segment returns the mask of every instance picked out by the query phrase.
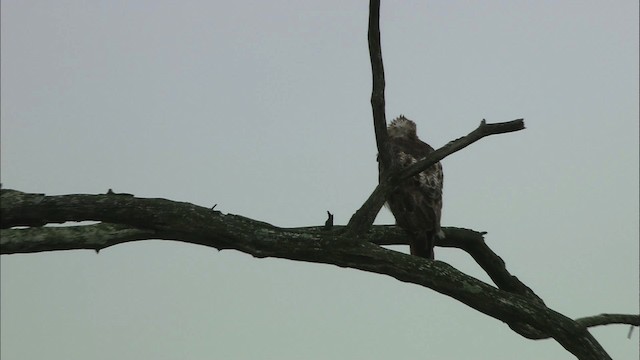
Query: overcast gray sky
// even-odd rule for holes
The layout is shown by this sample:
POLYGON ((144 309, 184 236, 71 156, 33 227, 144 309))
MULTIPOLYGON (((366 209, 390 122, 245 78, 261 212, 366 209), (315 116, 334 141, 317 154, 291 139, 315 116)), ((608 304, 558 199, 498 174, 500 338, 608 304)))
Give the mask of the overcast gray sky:
MULTIPOLYGON (((376 153, 369 102, 371 82, 366 36, 368 1, 3 1, 2 6, 1 182, 5 188, 50 194, 122 192, 189 202, 287 227, 323 224, 327 209, 344 225, 377 184, 376 153)), ((639 192, 638 187, 638 1, 504 1, 383 1, 381 22, 388 119, 402 113, 417 122, 419 135, 436 148, 474 129, 483 117, 491 123, 525 117, 526 131, 487 138, 444 160, 445 182, 443 225, 488 231, 487 242, 506 262, 509 269, 542 296, 550 307, 573 318, 607 312, 638 313, 639 192)), ((554 341, 529 341, 512 332, 507 326, 438 293, 383 276, 330 266, 273 259, 254 259, 245 254, 167 241, 147 241, 116 246, 99 253, 81 250, 1 257, 1 356, 3 360, 140 359, 573 359, 554 341)), ((607 326, 592 331, 615 359, 638 359, 638 330, 627 340, 628 326, 607 326)), ((456 250, 436 249, 436 257, 484 281, 488 278, 467 255, 456 250)), ((392 215, 384 209, 376 223, 393 223, 392 215)))

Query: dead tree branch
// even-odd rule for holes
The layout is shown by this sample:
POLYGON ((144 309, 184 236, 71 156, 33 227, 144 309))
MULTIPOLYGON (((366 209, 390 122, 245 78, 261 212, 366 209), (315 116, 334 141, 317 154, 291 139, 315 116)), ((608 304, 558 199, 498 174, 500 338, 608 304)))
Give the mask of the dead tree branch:
POLYGON ((428 155, 425 158, 395 174, 390 174, 378 184, 364 204, 357 210, 348 223, 346 231, 355 236, 362 234, 369 230, 380 210, 386 201, 387 194, 394 190, 401 181, 410 177, 422 171, 451 154, 458 151, 487 136, 512 132, 521 130, 525 128, 523 119, 518 119, 513 121, 498 123, 488 124, 483 120, 478 127, 467 135, 452 141, 428 155))
POLYGON ((0 254, 32 253, 57 250, 90 249, 98 251, 110 246, 132 241, 154 239, 154 232, 120 224, 99 223, 90 225, 53 227, 33 227, 22 229, 0 229, 0 254))
MULTIPOLYGON (((499 289, 524 296, 544 304, 543 300, 535 294, 533 290, 520 281, 517 277, 511 274, 506 268, 505 262, 488 246, 484 240, 484 233, 468 229, 451 227, 444 227, 445 238, 436 240, 436 246, 460 249, 468 253, 487 274, 499 289)), ((408 239, 405 232, 395 226, 373 226, 367 237, 370 241, 379 245, 408 245, 408 239)))
POLYGON ((606 325, 615 324, 625 324, 635 326, 640 326, 640 315, 618 314, 601 314, 593 316, 585 317, 574 320, 581 325, 586 327, 590 327, 606 325))
POLYGON ((368 30, 368 40, 371 66, 372 70, 372 87, 371 102, 376 142, 380 159, 386 163, 389 155, 386 150, 387 138, 387 129, 385 109, 385 81, 380 38, 380 28, 379 23, 380 5, 380 1, 371 1, 370 4, 368 30))
MULTIPOLYGON (((237 215, 225 214, 192 204, 161 199, 146 199, 129 196, 97 195, 74 195, 48 196, 5 189, 0 191, 0 224, 2 239, 1 254, 70 249, 88 249, 99 250, 114 244, 146 238, 172 240, 202 245, 219 249, 233 249, 247 253, 259 258, 274 257, 302 261, 337 265, 390 276, 402 281, 421 285, 453 298, 479 311, 504 322, 521 335, 530 338, 552 337, 581 359, 605 359, 609 357, 588 332, 585 326, 550 309, 532 295, 514 293, 497 288, 465 274, 440 261, 431 261, 385 249, 373 243, 381 239, 382 235, 373 233, 370 238, 352 238, 340 231, 325 231, 320 227, 296 229, 285 229, 237 215), (63 223, 70 221, 99 221, 103 224, 72 227, 68 230, 60 227, 40 227, 45 224, 63 223), (73 237, 73 242, 63 238, 69 235, 73 237), (14 229, 25 226, 31 229, 14 229)), ((479 240, 477 234, 463 229, 447 228, 448 246, 475 249, 465 243, 479 240)), ((379 230, 390 234, 394 229, 383 228, 379 230)), ((399 242, 404 242, 397 231, 395 239, 399 242)))
MULTIPOLYGON (((503 133, 516 131, 524 129, 523 118, 514 121, 492 124, 487 124, 484 119, 478 128, 466 136, 449 143, 412 166, 405 169, 398 174, 389 174, 375 189, 359 210, 355 212, 348 223, 346 231, 353 236, 358 236, 366 232, 372 225, 378 213, 386 201, 386 197, 397 185, 402 180, 410 177, 422 171, 443 158, 461 149, 486 136, 503 133)), ((378 160, 383 164, 388 164, 390 155, 387 150, 387 127, 385 109, 385 80, 380 37, 380 0, 371 0, 369 8, 368 37, 370 60, 372 71, 372 85, 371 102, 375 135, 378 152, 378 160)))

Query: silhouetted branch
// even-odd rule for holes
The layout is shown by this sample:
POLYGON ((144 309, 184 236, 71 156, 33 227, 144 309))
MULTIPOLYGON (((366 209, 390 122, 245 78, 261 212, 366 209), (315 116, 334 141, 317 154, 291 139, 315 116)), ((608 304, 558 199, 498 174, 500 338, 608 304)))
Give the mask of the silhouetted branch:
MULTIPOLYGON (((602 314, 598 315, 580 318, 573 320, 578 324, 586 328, 605 325, 618 324, 622 324, 631 325, 631 331, 634 326, 640 326, 640 315, 624 314, 602 314)), ((541 340, 550 338, 550 335, 533 328, 529 327, 525 324, 518 324, 515 326, 520 326, 517 330, 510 324, 509 326, 517 332, 526 337, 533 340, 541 340)))
POLYGON ((334 215, 327 211, 327 215, 328 217, 325 223, 323 230, 330 230, 333 228, 334 224, 334 215))
MULTIPOLYGON (((143 238, 173 240, 202 245, 219 249, 233 249, 247 253, 259 258, 273 257, 310 262, 332 264, 390 276, 402 281, 421 285, 453 298, 479 311, 506 323, 520 335, 531 338, 551 336, 581 359, 607 359, 608 355, 582 325, 548 308, 534 297, 501 290, 463 273, 440 261, 432 261, 386 249, 363 239, 353 238, 340 231, 322 231, 321 227, 298 229, 285 229, 237 215, 225 214, 192 204, 161 199, 144 199, 131 196, 96 195, 76 195, 46 196, 42 194, 32 194, 0 189, 0 225, 2 229, 2 253, 87 248, 97 250, 114 244, 143 238), (75 226, 71 229, 56 227, 39 227, 44 224, 63 223, 70 221, 102 221, 102 225, 75 226), (11 229, 17 226, 36 226, 31 229, 11 229), (70 235, 74 241, 65 241, 62 236, 70 235)), ((483 247, 463 244, 480 240, 467 230, 447 228, 448 242, 440 245, 477 250, 483 247)))
POLYGON ((447 156, 456 152, 487 136, 513 132, 525 129, 524 120, 518 119, 506 122, 489 124, 483 119, 478 127, 472 132, 465 136, 450 142, 444 146, 438 149, 416 163, 404 169, 399 173, 397 181, 401 181, 417 174, 425 170, 434 164, 447 156))
POLYGON ((110 246, 132 241, 154 239, 154 232, 120 224, 100 223, 90 225, 50 227, 36 227, 21 229, 0 229, 0 254, 30 253, 59 250, 90 249, 98 251, 110 246))
POLYGON ((380 38, 380 31, 379 22, 380 4, 380 0, 371 0, 370 5, 368 29, 368 40, 371 66, 372 70, 372 87, 371 102, 376 142, 380 159, 386 163, 388 156, 386 149, 387 139, 387 128, 385 110, 385 81, 380 38))
POLYGON ((402 180, 410 177, 424 170, 449 155, 462 149, 487 136, 517 131, 524 129, 524 123, 523 119, 518 119, 512 121, 500 123, 488 124, 483 120, 478 127, 467 135, 452 141, 431 153, 413 165, 402 170, 398 173, 390 174, 380 182, 366 201, 355 213, 351 218, 347 226, 347 231, 354 236, 364 234, 372 225, 378 213, 386 201, 386 197, 402 180))
MULTIPOLYGON (((509 122, 493 124, 486 124, 484 119, 478 128, 465 137, 453 141, 434 152, 429 156, 410 167, 406 168, 399 174, 389 174, 389 177, 380 183, 361 207, 352 217, 346 230, 353 236, 361 235, 369 229, 386 200, 386 196, 399 182, 420 172, 452 153, 458 151, 483 137, 491 135, 515 131, 524 129, 524 123, 522 119, 509 122)), ((375 135, 378 152, 378 160, 383 164, 388 164, 390 155, 387 150, 387 129, 385 109, 385 80, 381 46, 379 18, 380 14, 380 0, 370 0, 368 30, 368 39, 370 59, 372 71, 372 87, 371 102, 375 135)))
MULTIPOLYGON (((100 250, 110 246, 130 241, 163 238, 153 230, 147 230, 130 225, 106 223, 100 223, 91 225, 56 227, 33 227, 25 229, 6 229, 0 230, 0 248, 2 254, 23 253, 29 253, 43 251, 85 249, 100 250)), ((508 272, 501 258, 490 249, 484 241, 482 233, 467 229, 455 228, 443 228, 446 237, 435 244, 438 246, 459 248, 469 253, 487 273, 497 287, 508 292, 529 297, 543 303, 529 288, 508 272)), ((408 239, 405 232, 394 226, 374 226, 364 239, 375 244, 382 245, 401 245, 408 244, 408 239)), ((314 234, 328 231, 326 223, 324 227, 314 227, 286 229, 293 232, 314 234)), ((30 222, 39 224, 41 220, 35 221, 17 221, 12 224, 20 223, 25 226, 30 222)), ((340 232, 344 227, 334 225, 333 230, 340 232)), ((328 213, 329 219, 332 220, 332 214, 328 213)))
MULTIPOLYGON (((463 228, 449 227, 443 227, 442 229, 445 235, 444 239, 437 239, 435 245, 439 247, 458 248, 468 253, 489 276, 497 287, 501 289, 509 292, 527 297, 544 304, 543 300, 535 294, 533 290, 520 281, 516 276, 510 274, 506 267, 505 263, 500 256, 491 250, 484 240, 485 233, 463 228)), ((390 226, 373 226, 370 232, 367 233, 367 237, 370 241, 380 245, 407 245, 409 240, 405 232, 395 226, 390 226)))
POLYGON ((640 326, 640 315, 618 314, 601 314, 593 316, 585 317, 574 320, 581 325, 586 327, 590 327, 606 325, 615 324, 625 324, 635 326, 640 326))

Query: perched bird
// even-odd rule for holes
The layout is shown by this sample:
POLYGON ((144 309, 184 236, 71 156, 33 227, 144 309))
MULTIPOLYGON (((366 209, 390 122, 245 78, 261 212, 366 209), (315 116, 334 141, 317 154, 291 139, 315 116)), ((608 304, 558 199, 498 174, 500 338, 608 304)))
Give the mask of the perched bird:
MULTIPOLYGON (((410 237, 410 250, 412 255, 430 259, 434 258, 433 250, 436 238, 444 236, 440 227, 442 200, 443 174, 442 165, 438 162, 417 175, 402 181, 398 187, 387 196, 387 205, 395 217, 397 225, 408 233, 410 237)), ((384 173, 389 169, 398 170, 410 166, 434 151, 432 147, 418 138, 416 131, 416 123, 401 115, 393 120, 387 128, 390 154, 389 164, 379 163, 380 181, 384 173)))

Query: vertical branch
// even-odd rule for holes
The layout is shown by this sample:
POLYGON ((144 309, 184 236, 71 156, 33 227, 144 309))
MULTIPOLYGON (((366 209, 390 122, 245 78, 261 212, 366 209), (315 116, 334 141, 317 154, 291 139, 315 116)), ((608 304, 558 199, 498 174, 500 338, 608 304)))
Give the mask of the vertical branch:
MULTIPOLYGON (((385 86, 384 70, 382 57, 379 20, 380 16, 380 0, 370 0, 368 30, 368 41, 372 74, 372 85, 371 102, 375 135, 378 152, 378 160, 379 164, 385 165, 390 163, 390 155, 387 149, 387 127, 385 111, 385 98, 384 94, 385 86)), ((368 230, 386 200, 387 188, 378 186, 374 192, 360 209, 352 216, 347 227, 347 231, 356 234, 362 234, 368 230)))
POLYGON ((387 128, 385 112, 385 99, 384 95, 385 85, 384 70, 383 65, 381 48, 379 19, 380 15, 380 0, 370 0, 368 31, 368 40, 372 73, 372 87, 371 102, 376 140, 379 157, 379 161, 384 164, 388 163, 388 155, 386 150, 387 136, 387 128))

